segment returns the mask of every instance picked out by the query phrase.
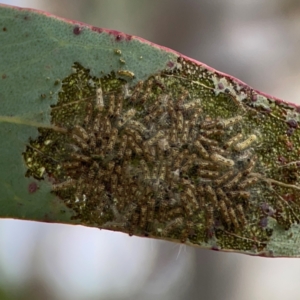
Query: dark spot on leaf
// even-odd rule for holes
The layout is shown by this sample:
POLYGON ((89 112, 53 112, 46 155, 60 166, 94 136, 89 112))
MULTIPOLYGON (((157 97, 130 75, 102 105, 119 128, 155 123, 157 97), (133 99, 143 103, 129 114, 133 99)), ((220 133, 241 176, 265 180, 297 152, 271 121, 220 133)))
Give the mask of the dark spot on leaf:
POLYGON ((289 128, 286 133, 288 136, 292 136, 295 130, 295 128, 289 128))
POLYGON ((2 79, 6 79, 7 77, 7 75, 6 74, 2 74, 2 79))
POLYGON ((252 102, 256 102, 257 100, 257 94, 252 94, 252 99, 251 97, 252 102))
POLYGON ((28 192, 31 194, 36 192, 39 188, 36 182, 31 182, 28 187, 28 192))
POLYGON ((224 89, 224 85, 221 83, 219 83, 218 86, 219 89, 224 89))
POLYGON ((173 68, 174 67, 174 63, 171 61, 170 60, 167 64, 167 65, 169 68, 173 68))
POLYGON ((298 126, 298 124, 296 120, 290 119, 292 120, 288 120, 287 123, 291 128, 297 128, 298 126))
POLYGON ((81 27, 77 26, 76 25, 73 29, 73 33, 76 35, 79 35, 81 33, 82 29, 81 27))
POLYGON ((92 27, 92 30, 96 32, 101 33, 103 32, 103 29, 96 27, 92 27))
POLYGON ((28 16, 24 16, 24 20, 29 20, 31 18, 28 16))
POLYGON ((122 35, 118 34, 116 37, 117 42, 118 41, 121 41, 122 39, 122 35))
POLYGON ((283 164, 285 164, 287 161, 285 157, 283 156, 279 156, 278 159, 279 162, 283 164))
POLYGON ((216 251, 220 251, 219 247, 215 245, 213 246, 212 246, 211 250, 216 251))
POLYGON ((2 30, 5 32, 7 31, 7 28, 5 27, 4 26, 2 30))
POLYGON ((266 228, 268 224, 268 220, 267 217, 265 217, 261 219, 260 222, 261 223, 259 223, 262 228, 266 228))

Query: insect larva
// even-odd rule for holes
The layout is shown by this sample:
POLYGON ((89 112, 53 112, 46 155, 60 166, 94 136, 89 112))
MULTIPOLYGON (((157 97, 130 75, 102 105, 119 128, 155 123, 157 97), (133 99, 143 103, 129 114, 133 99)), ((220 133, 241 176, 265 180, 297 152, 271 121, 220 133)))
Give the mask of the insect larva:
POLYGON ((137 121, 133 120, 129 120, 127 124, 129 126, 137 130, 142 134, 146 134, 148 131, 146 127, 141 123, 137 121))
POLYGON ((214 181, 214 183, 218 186, 220 186, 224 183, 235 174, 235 171, 233 170, 231 170, 227 172, 223 175, 214 181))
POLYGON ((89 139, 89 136, 85 129, 79 125, 75 125, 72 131, 73 131, 74 134, 79 136, 81 138, 86 141, 89 139))
POLYGON ((187 120, 185 121, 184 122, 183 132, 182 134, 181 141, 182 143, 186 143, 188 139, 188 137, 190 126, 188 125, 190 125, 188 120, 187 120))
POLYGON ((136 102, 140 94, 143 87, 144 83, 143 81, 138 81, 135 87, 133 92, 132 93, 130 97, 130 99, 133 103, 136 102))
POLYGON ((122 173, 122 169, 120 165, 117 165, 115 168, 115 172, 119 177, 122 173))
POLYGON ((91 180, 95 179, 96 174, 95 170, 91 169, 88 171, 87 178, 87 179, 91 180))
POLYGON ((149 80, 147 83, 146 89, 144 90, 144 94, 141 98, 141 102, 143 103, 147 101, 148 97, 152 94, 153 80, 149 80))
POLYGON ((231 206, 228 210, 229 218, 230 216, 231 221, 233 224, 235 228, 239 228, 239 225, 238 220, 235 213, 234 209, 231 206))
POLYGON ((194 214, 194 211, 191 205, 189 204, 191 204, 188 199, 187 195, 183 193, 180 198, 183 208, 187 216, 190 217, 194 214))
POLYGON ((219 169, 220 166, 215 164, 216 163, 209 162, 211 161, 198 160, 197 163, 198 166, 202 169, 214 170, 219 169))
POLYGON ((113 93, 111 96, 110 94, 109 100, 108 115, 108 116, 112 116, 114 115, 115 103, 115 97, 113 93))
POLYGON ((175 108, 174 110, 173 104, 170 100, 167 108, 169 114, 171 118, 171 119, 176 120, 177 116, 176 115, 175 108))
POLYGON ((151 114, 155 112, 160 106, 160 102, 158 98, 152 105, 148 107, 148 113, 151 114))
POLYGON ((196 125, 200 115, 202 111, 202 109, 200 108, 196 108, 194 111, 194 112, 191 118, 191 126, 195 126, 196 125))
POLYGON ((145 117, 144 120, 145 123, 149 123, 150 121, 154 121, 155 118, 162 114, 164 110, 163 107, 159 106, 161 107, 159 107, 153 112, 152 112, 145 117))
POLYGON ((234 161, 230 159, 228 159, 216 153, 213 153, 210 157, 211 160, 218 164, 222 166, 231 167, 235 166, 234 165, 234 161))
POLYGON ((146 223, 147 219, 147 207, 146 205, 142 205, 141 207, 140 220, 140 226, 142 229, 145 228, 146 223))
POLYGON ((208 229, 212 229, 214 226, 214 208, 211 206, 207 206, 206 209, 206 224, 208 229))
POLYGON ((64 162, 62 163, 62 167, 68 169, 72 169, 77 168, 81 166, 81 163, 78 161, 73 161, 69 162, 64 162))
POLYGON ((183 165, 182 170, 182 172, 187 172, 192 166, 197 164, 198 160, 197 162, 197 156, 195 153, 193 154, 188 158, 187 162, 183 165))
POLYGON ((88 145, 85 141, 75 134, 71 134, 71 137, 74 142, 82 149, 84 150, 88 150, 89 146, 88 145))
POLYGON ((105 130, 104 131, 104 135, 109 136, 111 131, 111 123, 109 119, 107 117, 104 121, 104 126, 105 130))
POLYGON ((221 188, 217 188, 216 192, 218 197, 219 197, 219 200, 223 200, 227 206, 230 206, 232 204, 230 200, 225 193, 221 188))
POLYGON ((169 138, 171 145, 175 145, 177 142, 177 131, 176 126, 172 126, 170 130, 169 137, 169 138))
POLYGON ((100 128, 100 123, 101 117, 102 117, 100 112, 98 112, 95 117, 93 121, 93 131, 95 132, 99 132, 100 128))
POLYGON ((115 192, 117 190, 118 182, 118 176, 116 174, 112 174, 111 177, 111 188, 112 192, 115 192))
POLYGON ((254 184, 258 181, 258 177, 251 177, 249 178, 248 178, 239 184, 238 187, 240 189, 244 189, 254 184))
POLYGON ((158 170, 159 168, 158 163, 156 163, 153 168, 152 171, 151 178, 153 179, 157 179, 158 175, 158 170))
POLYGON ((131 204, 128 204, 125 210, 124 215, 124 219, 128 221, 129 221, 129 220, 132 216, 137 207, 137 204, 133 203, 129 203, 131 204))
POLYGON ((104 223, 101 227, 102 229, 106 229, 110 230, 115 231, 121 230, 122 231, 127 229, 128 227, 128 223, 126 222, 108 222, 104 223))
POLYGON ((210 185, 205 185, 204 188, 204 193, 206 193, 208 198, 212 204, 213 206, 213 207, 217 208, 218 206, 218 202, 216 194, 210 185))
POLYGON ((77 181, 73 179, 69 179, 65 181, 57 184, 53 184, 52 186, 52 190, 55 191, 63 190, 69 188, 74 187, 76 182, 77 181))
POLYGON ((118 117, 119 117, 122 111, 123 99, 121 95, 117 95, 116 100, 116 102, 115 107, 116 105, 115 116, 118 117))
POLYGON ((207 137, 201 136, 199 138, 200 141, 207 145, 214 146, 218 146, 218 142, 214 140, 206 138, 207 137))
POLYGON ((107 165, 107 168, 106 169, 109 174, 113 171, 115 164, 115 162, 114 161, 110 161, 107 165))
POLYGON ((96 138, 94 134, 95 133, 90 132, 92 133, 89 133, 89 145, 91 149, 92 150, 96 148, 96 138))
POLYGON ((160 181, 164 181, 164 180, 166 176, 166 163, 164 162, 162 162, 160 169, 158 178, 160 181))
POLYGON ((143 152, 141 148, 135 143, 131 135, 130 137, 129 135, 128 139, 128 143, 133 151, 135 153, 140 156, 144 153, 143 152))
POLYGON ((243 117, 238 115, 238 116, 231 118, 222 120, 218 122, 217 127, 222 128, 226 128, 235 124, 239 122, 243 119, 243 117))
POLYGON ((241 171, 240 173, 239 173, 230 181, 225 185, 224 186, 225 189, 230 189, 236 185, 237 185, 240 179, 242 178, 243 174, 241 171))
POLYGON ((188 198, 189 198, 190 202, 195 210, 198 210, 199 208, 199 206, 194 194, 191 188, 187 188, 189 189, 185 190, 185 193, 188 198))
POLYGON ((105 189, 105 185, 101 184, 97 184, 94 190, 94 194, 95 196, 97 195, 101 195, 101 194, 105 189))
MULTIPOLYGON (((166 200, 162 200, 160 199, 159 204, 159 216, 161 221, 164 221, 167 210, 168 205, 168 201, 166 200)), ((162 197, 159 196, 158 194, 158 198, 160 198, 162 197)))
POLYGON ((200 99, 197 99, 193 100, 182 105, 182 108, 185 110, 187 110, 195 108, 196 106, 200 106, 201 102, 201 100, 200 99))
POLYGON ((249 199, 250 197, 250 192, 244 191, 230 191, 232 192, 228 192, 228 196, 233 197, 231 198, 236 198, 249 199))
POLYGON ((224 134, 225 133, 224 130, 220 129, 210 129, 212 130, 207 130, 203 132, 203 134, 205 137, 214 136, 220 136, 224 134))
POLYGON ((162 232, 162 235, 166 236, 167 235, 173 230, 178 227, 182 226, 183 222, 183 218, 179 217, 175 219, 174 220, 169 222, 165 227, 162 232))
POLYGON ((207 170, 199 169, 198 168, 197 173, 200 177, 208 178, 212 178, 213 179, 218 177, 219 175, 219 173, 220 172, 207 170))
POLYGON ((179 168, 181 165, 183 160, 188 153, 188 151, 186 148, 184 151, 179 153, 175 159, 174 158, 173 166, 175 169, 179 168))
POLYGON ((125 151, 125 155, 123 156, 125 156, 125 160, 129 161, 131 158, 132 154, 132 150, 129 148, 128 147, 125 151))
POLYGON ((101 87, 99 87, 98 89, 97 87, 96 94, 96 103, 95 108, 99 110, 100 111, 102 111, 104 107, 104 105, 103 92, 101 87))
POLYGON ((114 128, 113 128, 111 132, 110 138, 106 148, 107 151, 112 151, 113 147, 114 149, 115 144, 118 134, 118 129, 114 128))
POLYGON ((226 148, 232 147, 231 146, 243 138, 243 135, 240 133, 236 135, 229 139, 224 145, 226 148))
POLYGON ((117 152, 117 154, 118 158, 122 158, 124 154, 126 148, 127 142, 127 135, 123 135, 121 141, 119 148, 117 152))
POLYGON ((126 129, 126 133, 131 134, 129 135, 133 135, 132 136, 138 144, 141 144, 143 141, 143 139, 140 134, 136 131, 132 129, 128 128, 126 129))
POLYGON ((243 175, 246 176, 250 174, 255 166, 257 159, 256 155, 254 155, 251 159, 248 165, 247 164, 247 168, 243 171, 243 175))
POLYGON ((181 108, 183 105, 184 100, 188 97, 189 94, 188 91, 184 90, 186 91, 182 91, 184 92, 178 97, 176 105, 178 108, 181 108))
POLYGON ((155 157, 155 148, 153 147, 148 146, 145 142, 143 145, 143 148, 144 154, 147 159, 147 160, 152 161, 154 161, 155 157))
POLYGON ((243 206, 241 204, 237 204, 236 208, 237 214, 239 218, 239 220, 241 224, 241 225, 245 226, 247 223, 247 222, 244 212, 243 206))
POLYGON ((163 130, 159 130, 161 131, 157 132, 157 134, 145 142, 144 144, 146 144, 146 146, 152 146, 159 140, 163 138, 165 134, 163 130))
POLYGON ((254 142, 257 140, 257 136, 253 134, 251 134, 247 139, 242 142, 238 143, 234 146, 234 149, 238 151, 241 151, 247 148, 254 142))
POLYGON ((134 74, 134 73, 128 70, 119 70, 118 69, 117 74, 124 77, 129 77, 127 78, 133 79, 135 75, 134 74))
POLYGON ((201 129, 212 129, 216 127, 217 123, 217 121, 209 119, 206 119, 205 121, 201 123, 201 129))
POLYGON ((164 152, 169 150, 170 148, 170 146, 168 140, 165 138, 161 139, 160 139, 157 144, 159 149, 162 151, 164 151, 164 152))
POLYGON ((150 172, 145 160, 141 159, 143 160, 140 160, 140 164, 143 177, 144 180, 149 180, 150 178, 150 172))
POLYGON ((200 141, 197 140, 194 144, 195 147, 201 156, 206 159, 209 159, 209 155, 207 151, 200 142, 200 141))
POLYGON ((86 116, 84 120, 84 124, 87 125, 89 124, 92 117, 93 112, 93 108, 92 103, 88 102, 86 106, 86 110, 87 110, 86 116))
POLYGON ((210 150, 210 153, 214 153, 214 152, 220 155, 224 155, 223 156, 228 154, 229 153, 225 150, 217 146, 209 146, 210 150))
POLYGON ((121 127, 125 125, 128 121, 134 117, 136 113, 136 110, 134 109, 130 109, 121 117, 120 117, 117 123, 117 126, 121 127))
POLYGON ((148 207, 147 222, 153 222, 154 216, 155 204, 155 200, 154 198, 150 198, 147 202, 148 207))
POLYGON ((219 208, 221 212, 222 217, 223 217, 225 222, 229 225, 231 224, 231 222, 228 211, 226 204, 224 200, 220 200, 219 203, 219 208))
POLYGON ((130 227, 128 232, 129 236, 131 236, 135 233, 136 227, 139 222, 139 220, 140 214, 136 212, 135 211, 132 215, 131 221, 130 223, 130 227))
POLYGON ((181 111, 178 111, 177 114, 177 131, 180 132, 183 130, 183 115, 181 111))
POLYGON ((183 243, 185 243, 189 236, 194 226, 194 223, 191 221, 186 221, 186 228, 181 232, 181 236, 180 241, 183 243))
POLYGON ((172 219, 176 216, 184 214, 183 213, 182 209, 181 207, 177 207, 175 208, 174 208, 168 211, 166 219, 168 220, 172 219))

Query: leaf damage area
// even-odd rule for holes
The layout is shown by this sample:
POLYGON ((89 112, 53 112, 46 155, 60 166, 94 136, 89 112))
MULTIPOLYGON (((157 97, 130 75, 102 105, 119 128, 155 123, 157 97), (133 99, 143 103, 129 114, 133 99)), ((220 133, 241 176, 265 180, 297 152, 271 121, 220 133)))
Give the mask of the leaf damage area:
POLYGON ((218 249, 241 251, 251 254, 266 254, 267 245, 272 238, 275 224, 283 230, 289 230, 293 224, 299 224, 299 149, 298 109, 271 100, 246 87, 180 57, 175 68, 151 76, 146 80, 131 84, 133 73, 109 74, 100 78, 92 77, 87 69, 75 62, 73 74, 63 80, 57 104, 51 107, 51 121, 54 128, 39 128, 38 139, 31 139, 23 155, 27 170, 26 176, 41 180, 50 179, 53 193, 77 214, 73 217, 85 225, 125 232, 134 235, 158 238, 218 249))

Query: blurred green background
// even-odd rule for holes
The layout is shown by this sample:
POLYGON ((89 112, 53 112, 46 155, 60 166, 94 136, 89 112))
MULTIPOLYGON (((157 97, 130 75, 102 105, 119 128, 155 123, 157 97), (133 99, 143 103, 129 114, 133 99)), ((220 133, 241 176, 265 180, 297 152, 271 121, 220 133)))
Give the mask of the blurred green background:
MULTIPOLYGON (((280 259, 260 258, 215 252, 154 240, 131 237, 122 234, 83 227, 9 220, 0 220, 0 299, 83 299, 92 300, 96 299, 129 300, 176 299, 233 300, 300 299, 300 259, 280 259)), ((2 3, 45 10, 59 16, 84 22, 95 26, 118 30, 142 37, 153 42, 173 49, 238 78, 257 89, 291 102, 300 103, 300 1, 296 0, 158 0, 20 0, 0 1, 2 3)))

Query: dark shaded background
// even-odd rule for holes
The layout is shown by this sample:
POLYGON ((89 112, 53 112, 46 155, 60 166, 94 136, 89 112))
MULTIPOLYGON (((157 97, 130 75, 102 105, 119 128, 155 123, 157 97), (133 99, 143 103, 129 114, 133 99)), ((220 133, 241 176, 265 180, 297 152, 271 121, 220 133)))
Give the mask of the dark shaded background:
MULTIPOLYGON (((3 291, 2 299, 125 299, 156 299, 253 300, 300 299, 300 259, 280 259, 258 258, 235 254, 213 252, 160 241, 131 237, 122 234, 81 227, 43 224, 8 220, 1 220, 0 225, 0 285, 3 291)), ((97 26, 123 31, 129 34, 140 36, 155 43, 171 48, 242 80, 255 88, 291 102, 299 102, 300 90, 300 0, 274 0, 270 1, 252 0, 105 0, 54 0, 0 1, 3 3, 45 10, 60 16, 81 21, 97 26)))

